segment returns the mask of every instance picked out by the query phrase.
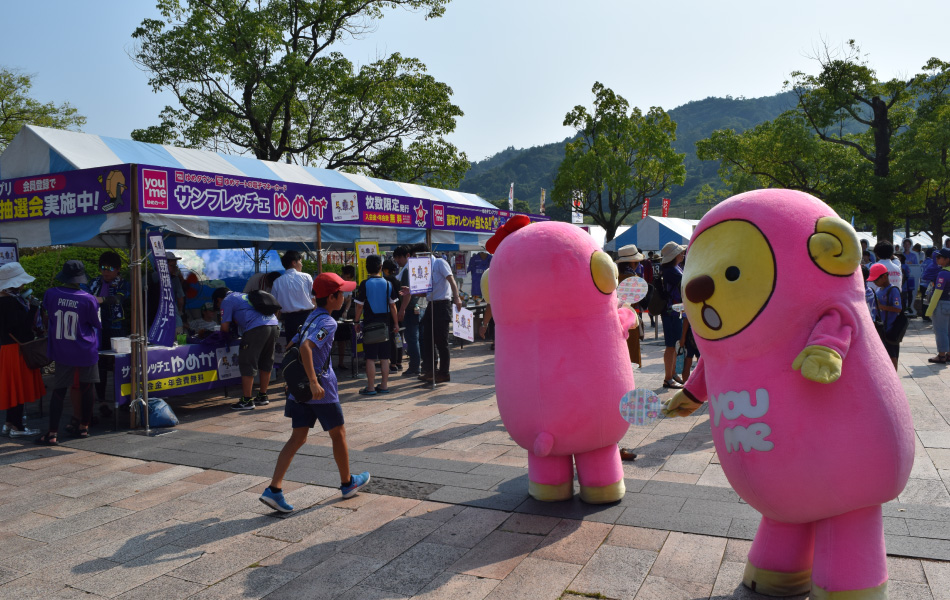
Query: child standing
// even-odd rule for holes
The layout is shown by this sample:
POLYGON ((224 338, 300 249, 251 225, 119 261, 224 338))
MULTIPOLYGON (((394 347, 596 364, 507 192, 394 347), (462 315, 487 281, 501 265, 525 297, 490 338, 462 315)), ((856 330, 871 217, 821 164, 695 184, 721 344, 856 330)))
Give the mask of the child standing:
POLYGON ((281 487, 283 479, 296 453, 306 442, 310 430, 318 420, 323 430, 328 432, 331 439, 334 459, 340 472, 342 497, 349 498, 370 481, 370 474, 366 472, 354 475, 350 474, 343 415, 338 396, 337 381, 330 359, 337 324, 329 312, 342 308, 345 292, 352 292, 356 286, 355 282, 347 282, 334 273, 323 273, 314 279, 313 288, 317 307, 304 323, 300 332, 292 339, 291 344, 300 343, 301 362, 308 377, 312 399, 300 404, 289 393, 285 405, 285 416, 292 419, 292 434, 279 455, 271 484, 260 497, 261 502, 281 512, 290 512, 294 509, 284 498, 281 487))
POLYGON ((899 288, 895 285, 891 285, 887 266, 877 263, 870 267, 870 273, 868 279, 877 286, 876 297, 875 321, 881 322, 882 326, 879 330, 881 340, 895 368, 897 367, 900 346, 889 342, 884 339, 884 333, 893 323, 902 310, 901 295, 899 288))

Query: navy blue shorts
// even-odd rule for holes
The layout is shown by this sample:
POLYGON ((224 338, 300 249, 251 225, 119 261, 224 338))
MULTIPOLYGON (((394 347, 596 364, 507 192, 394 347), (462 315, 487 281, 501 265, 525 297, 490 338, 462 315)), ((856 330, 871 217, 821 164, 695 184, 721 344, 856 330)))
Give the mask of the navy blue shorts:
POLYGON ((339 402, 320 404, 301 404, 289 399, 285 402, 285 416, 292 419, 292 428, 299 428, 304 427, 313 428, 318 419, 324 432, 345 424, 341 406, 339 402))
POLYGON ((661 315, 665 347, 672 348, 681 340, 683 328, 683 323, 679 313, 669 310, 661 315))

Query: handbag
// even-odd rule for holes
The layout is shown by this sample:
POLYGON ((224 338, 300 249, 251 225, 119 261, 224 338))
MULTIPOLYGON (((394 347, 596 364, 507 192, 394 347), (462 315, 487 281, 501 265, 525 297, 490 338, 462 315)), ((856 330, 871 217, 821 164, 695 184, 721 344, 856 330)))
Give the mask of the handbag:
POLYGON ((382 344, 389 341, 389 328, 388 324, 380 322, 374 322, 366 325, 362 328, 362 341, 364 345, 382 344))
POLYGON ((39 338, 21 344, 11 333, 10 337, 18 344, 21 355, 27 367, 34 370, 42 368, 50 364, 52 361, 48 356, 47 337, 39 338))
MULTIPOLYGON (((288 396, 292 395, 296 403, 306 403, 313 399, 309 383, 309 379, 301 359, 300 346, 306 339, 307 333, 315 318, 311 317, 310 321, 305 324, 301 331, 300 343, 296 345, 285 353, 282 363, 282 375, 286 383, 288 396)), ((318 380, 322 386, 329 369, 331 353, 328 352, 327 359, 321 371, 317 374, 318 380)))

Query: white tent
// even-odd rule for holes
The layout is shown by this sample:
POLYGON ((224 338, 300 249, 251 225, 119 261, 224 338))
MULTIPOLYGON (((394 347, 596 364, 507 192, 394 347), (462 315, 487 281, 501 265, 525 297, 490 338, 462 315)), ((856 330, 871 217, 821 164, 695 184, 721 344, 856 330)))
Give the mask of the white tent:
POLYGON ((649 216, 644 219, 640 220, 636 226, 629 229, 624 233, 605 245, 606 250, 614 251, 625 245, 634 244, 642 251, 658 251, 667 243, 671 241, 681 244, 687 244, 699 220, 649 216))
MULTIPOLYGON (((591 235, 598 246, 602 248, 605 246, 606 238, 606 231, 603 227, 596 225, 576 225, 586 231, 591 235)), ((630 229, 630 226, 618 226, 615 237, 618 237, 630 229)))
MULTIPOLYGON (((33 126, 24 126, 0 157, 0 179, 6 180, 120 165, 142 165, 321 187, 340 190, 424 200, 429 202, 472 209, 497 209, 492 204, 473 194, 389 181, 324 169, 261 160, 250 157, 225 155, 212 152, 33 126)), ((148 225, 164 228, 172 236, 165 241, 169 248, 211 248, 250 247, 258 243, 267 243, 268 247, 297 246, 301 243, 312 243, 317 237, 315 223, 257 219, 228 219, 177 214, 143 213, 140 218, 148 225)), ((130 212, 20 221, 14 226, 0 223, 0 232, 4 239, 16 239, 21 247, 73 244, 129 246, 130 212)), ((371 239, 387 246, 426 241, 424 229, 329 223, 322 226, 322 243, 350 243, 356 239, 371 239)), ((492 235, 441 230, 432 228, 432 244, 440 250, 477 249, 492 235)))

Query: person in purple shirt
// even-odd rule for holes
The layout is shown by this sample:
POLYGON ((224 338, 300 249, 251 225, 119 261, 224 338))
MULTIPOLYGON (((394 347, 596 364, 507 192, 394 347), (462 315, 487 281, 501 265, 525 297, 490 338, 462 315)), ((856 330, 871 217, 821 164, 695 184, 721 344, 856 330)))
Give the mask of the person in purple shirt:
POLYGON ((279 454, 270 486, 264 490, 259 500, 267 506, 284 513, 292 512, 293 508, 285 499, 281 488, 283 479, 297 451, 306 443, 310 429, 319 421, 323 430, 328 432, 331 439, 334 458, 342 480, 340 488, 343 498, 349 498, 370 481, 370 473, 364 472, 354 475, 350 473, 348 451, 342 411, 339 401, 336 376, 332 368, 331 354, 337 323, 330 313, 341 308, 344 301, 344 292, 351 292, 357 287, 354 281, 345 281, 334 273, 322 273, 315 278, 313 288, 317 307, 305 321, 300 332, 292 338, 291 345, 300 343, 300 359, 308 378, 312 400, 298 403, 290 393, 285 404, 285 416, 292 420, 292 435, 279 454))
POLYGON ((686 246, 677 244, 672 241, 664 245, 661 252, 661 273, 668 298, 667 307, 661 316, 664 335, 664 363, 665 375, 662 387, 680 389, 684 385, 675 378, 679 377, 675 374, 676 361, 676 343, 680 341, 683 331, 683 326, 680 314, 673 310, 673 305, 682 303, 681 287, 683 271, 681 264, 685 258, 686 246))
POLYGON ((221 331, 224 335, 229 333, 232 322, 236 324, 242 337, 239 353, 239 362, 242 384, 242 399, 230 407, 234 410, 252 410, 257 406, 263 406, 269 404, 267 393, 274 361, 274 352, 279 331, 279 323, 276 315, 266 315, 256 311, 248 299, 248 295, 230 291, 226 286, 215 290, 212 295, 213 306, 222 310, 221 331), (259 392, 256 397, 252 396, 254 379, 258 374, 260 378, 259 392))
POLYGON ((57 435, 62 414, 65 396, 77 372, 79 381, 81 397, 81 413, 80 422, 76 435, 81 438, 88 437, 96 393, 94 387, 99 381, 98 359, 99 337, 102 326, 100 321, 98 301, 92 295, 80 289, 79 285, 87 282, 84 264, 78 260, 68 260, 56 277, 63 285, 48 289, 44 297, 42 307, 48 331, 48 357, 57 363, 50 402, 49 419, 49 430, 45 435, 36 440, 37 444, 52 446, 58 444, 57 435))

